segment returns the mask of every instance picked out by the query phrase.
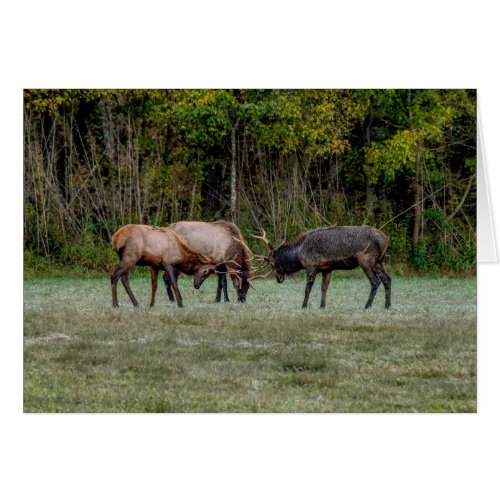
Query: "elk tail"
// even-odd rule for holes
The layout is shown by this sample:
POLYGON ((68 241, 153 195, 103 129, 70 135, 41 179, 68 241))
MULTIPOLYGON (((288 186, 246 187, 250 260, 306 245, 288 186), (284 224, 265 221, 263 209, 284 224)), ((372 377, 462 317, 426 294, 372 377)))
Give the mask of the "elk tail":
POLYGON ((386 235, 384 233, 384 237, 382 241, 378 240, 380 251, 381 252, 380 257, 380 262, 382 262, 384 258, 390 242, 390 238, 386 235))

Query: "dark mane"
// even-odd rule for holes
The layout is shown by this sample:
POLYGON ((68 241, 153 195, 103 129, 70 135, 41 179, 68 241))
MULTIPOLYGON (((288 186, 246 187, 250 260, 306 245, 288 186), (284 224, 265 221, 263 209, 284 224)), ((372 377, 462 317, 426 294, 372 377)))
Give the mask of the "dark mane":
POLYGON ((274 255, 275 261, 281 271, 285 274, 291 274, 303 269, 303 267, 298 257, 298 254, 307 233, 304 233, 295 241, 289 244, 283 244, 274 251, 274 255))

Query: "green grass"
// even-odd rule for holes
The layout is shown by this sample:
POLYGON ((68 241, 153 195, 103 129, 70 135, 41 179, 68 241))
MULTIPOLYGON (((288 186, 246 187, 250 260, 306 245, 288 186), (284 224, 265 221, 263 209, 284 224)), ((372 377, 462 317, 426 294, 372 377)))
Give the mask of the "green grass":
POLYGON ((24 293, 24 411, 29 412, 476 412, 476 278, 393 278, 393 308, 387 312, 383 307, 383 287, 379 291, 371 310, 363 310, 369 291, 369 283, 359 272, 353 277, 341 272, 333 275, 325 310, 319 309, 321 279, 317 279, 307 311, 301 309, 305 279, 287 279, 282 285, 270 280, 256 282, 257 291, 250 290, 246 304, 235 303, 234 289, 230 291, 231 303, 214 304, 215 280, 207 280, 201 290, 194 290, 190 279, 181 279, 185 309, 179 309, 167 299, 165 290, 159 287, 156 308, 149 309, 149 277, 135 273, 130 283, 142 307, 134 308, 120 283, 118 290, 121 308, 112 309, 109 280, 74 277, 26 279, 24 293))

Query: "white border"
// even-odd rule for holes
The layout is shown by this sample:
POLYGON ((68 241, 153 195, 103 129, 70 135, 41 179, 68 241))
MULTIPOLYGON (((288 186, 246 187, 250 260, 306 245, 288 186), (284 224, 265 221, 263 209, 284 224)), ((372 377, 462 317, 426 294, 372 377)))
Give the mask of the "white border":
POLYGON ((485 147, 483 138, 480 106, 480 99, 479 97, 477 112, 477 263, 498 263, 496 247, 496 241, 493 223, 493 216, 491 207, 486 159, 484 151, 485 147))
POLYGON ((62 416, 22 414, 21 320, 22 316, 22 185, 21 88, 28 87, 445 87, 479 89, 492 201, 498 189, 500 85, 496 62, 499 37, 494 2, 421 2, 404 7, 400 2, 274 2, 257 0, 247 4, 224 1, 152 2, 91 2, 73 5, 60 1, 10 3, 3 7, 1 120, 2 158, 2 262, 4 266, 1 301, 4 320, 0 353, 2 391, 1 462, 2 480, 0 488, 4 498, 149 498, 170 493, 173 498, 317 498, 337 494, 339 498, 498 498, 499 402, 496 383, 499 379, 497 319, 499 266, 479 267, 479 413, 475 415, 289 415, 226 415, 62 416))

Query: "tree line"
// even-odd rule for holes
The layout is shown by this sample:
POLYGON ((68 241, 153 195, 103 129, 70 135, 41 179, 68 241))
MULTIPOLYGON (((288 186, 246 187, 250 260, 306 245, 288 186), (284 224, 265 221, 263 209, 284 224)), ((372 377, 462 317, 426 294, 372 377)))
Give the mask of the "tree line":
POLYGON ((237 223, 245 236, 262 227, 276 243, 293 238, 305 230, 320 226, 369 224, 380 228, 391 237, 390 264, 400 264, 424 271, 471 271, 475 268, 476 228, 476 91, 462 89, 310 90, 214 90, 169 89, 165 90, 71 90, 24 90, 24 238, 26 254, 54 262, 69 263, 74 260, 93 267, 106 265, 96 255, 109 255, 111 234, 125 223, 143 223, 164 226, 183 219, 210 220, 227 219, 237 223))

